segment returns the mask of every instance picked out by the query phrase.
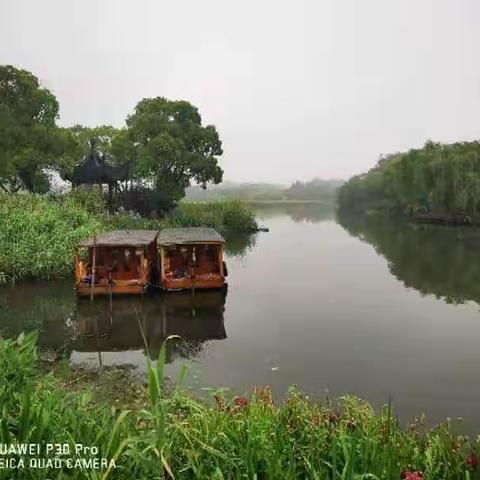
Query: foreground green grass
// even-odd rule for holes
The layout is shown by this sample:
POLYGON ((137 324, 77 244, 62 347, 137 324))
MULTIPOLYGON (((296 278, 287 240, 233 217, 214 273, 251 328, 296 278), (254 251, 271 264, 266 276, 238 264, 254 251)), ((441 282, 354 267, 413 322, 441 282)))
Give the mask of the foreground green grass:
POLYGON ((165 227, 209 226, 217 229, 225 235, 233 231, 249 232, 256 227, 253 213, 239 201, 230 201, 206 203, 182 203, 165 218, 161 220, 146 219, 127 214, 108 215, 102 199, 91 192, 79 191, 73 194, 56 198, 30 195, 10 195, 0 194, 0 284, 6 282, 11 278, 38 278, 49 279, 67 276, 73 272, 74 264, 73 256, 76 245, 82 240, 99 232, 116 229, 139 228, 155 229, 165 227))
POLYGON ((164 347, 157 364, 149 364, 148 389, 138 395, 135 407, 128 410, 114 408, 109 404, 93 402, 91 396, 81 389, 72 389, 73 382, 68 376, 55 374, 40 375, 35 367, 36 353, 34 336, 22 336, 15 340, 0 340, 0 444, 65 442, 73 450, 75 444, 99 447, 97 457, 115 461, 115 468, 95 470, 59 468, 55 469, 12 471, 0 469, 0 478, 159 479, 284 479, 408 479, 412 480, 479 479, 478 461, 479 443, 454 434, 449 423, 428 431, 418 421, 402 429, 388 406, 376 414, 367 403, 351 397, 335 402, 313 402, 293 389, 282 404, 274 404, 269 389, 257 389, 248 397, 227 398, 217 393, 209 402, 196 399, 177 388, 170 388, 166 394, 163 385, 164 347))

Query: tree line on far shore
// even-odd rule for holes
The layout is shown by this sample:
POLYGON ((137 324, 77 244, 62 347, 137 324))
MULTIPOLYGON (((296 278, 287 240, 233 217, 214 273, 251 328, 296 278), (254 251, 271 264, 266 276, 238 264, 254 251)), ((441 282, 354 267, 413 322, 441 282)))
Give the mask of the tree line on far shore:
POLYGON ((465 215, 476 217, 480 214, 480 141, 475 141, 450 144, 444 144, 428 141, 423 148, 410 150, 403 153, 397 153, 381 157, 376 166, 366 173, 353 177, 340 188, 338 198, 340 209, 363 213, 375 213, 409 215, 420 213, 429 213, 437 215, 465 215))
POLYGON ((71 181, 74 169, 88 152, 90 139, 95 138, 99 150, 112 165, 129 165, 129 183, 118 187, 130 188, 159 193, 166 202, 175 202, 184 196, 185 188, 193 181, 205 188, 208 183, 220 183, 223 173, 217 161, 222 154, 222 144, 216 129, 213 125, 204 126, 198 109, 185 100, 170 100, 163 97, 146 98, 138 102, 133 112, 127 116, 125 126, 119 129, 106 125, 91 128, 83 126, 61 127, 57 125, 59 114, 59 103, 54 94, 40 84, 37 78, 30 72, 4 64, 0 69, 0 190, 9 193, 25 190, 35 193, 46 193, 50 188, 49 173, 57 172, 63 180, 71 181))

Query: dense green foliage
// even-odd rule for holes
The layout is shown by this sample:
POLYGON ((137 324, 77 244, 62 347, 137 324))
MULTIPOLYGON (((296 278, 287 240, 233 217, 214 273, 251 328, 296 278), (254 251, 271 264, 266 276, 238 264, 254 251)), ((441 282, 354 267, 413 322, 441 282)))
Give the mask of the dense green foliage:
POLYGON ((48 191, 48 181, 43 170, 55 165, 67 147, 64 137, 56 126, 55 122, 58 115, 59 106, 57 100, 49 90, 40 87, 38 79, 28 71, 17 69, 11 66, 0 66, 0 188, 5 191, 14 192, 23 187, 31 191, 48 191))
MULTIPOLYGON (((292 389, 283 403, 275 404, 268 388, 255 389, 249 397, 229 397, 217 392, 210 401, 198 400, 183 392, 179 386, 166 390, 163 383, 166 348, 162 346, 158 361, 148 365, 148 390, 138 393, 129 410, 113 407, 109 404, 93 402, 90 394, 80 389, 72 390, 76 379, 70 379, 68 372, 40 376, 35 367, 36 353, 33 336, 21 336, 16 340, 0 340, 1 389, 0 442, 7 444, 60 442, 68 444, 73 451, 75 443, 99 447, 98 458, 114 459, 116 468, 97 470, 76 469, 68 471, 68 478, 108 479, 155 478, 174 479, 256 479, 260 480, 329 479, 374 479, 397 480, 401 478, 432 480, 479 479, 478 457, 480 444, 454 432, 453 424, 447 423, 429 431, 420 418, 404 428, 400 427, 389 405, 376 414, 367 403, 351 397, 341 399, 336 402, 312 400, 292 389)), ((15 470, 16 478, 57 479, 66 478, 67 470, 63 465, 60 469, 15 470)), ((9 469, 0 469, 0 478, 12 478, 9 469)), ((69 454, 63 457, 91 458, 93 456, 69 454)))
POLYGON ((296 181, 288 187, 280 185, 264 183, 243 183, 225 182, 218 186, 212 185, 205 191, 199 187, 193 186, 187 189, 187 198, 195 200, 218 199, 231 198, 257 202, 266 201, 276 202, 307 201, 333 203, 335 202, 338 188, 343 184, 343 180, 326 180, 316 178, 307 182, 296 181))
POLYGON ((394 212, 404 214, 419 212, 430 212, 453 215, 457 214, 476 216, 480 210, 480 142, 474 141, 449 145, 427 142, 422 149, 413 149, 405 153, 394 154, 381 159, 375 167, 367 173, 352 178, 339 190, 339 207, 360 212, 394 212))
MULTIPOLYGON (((31 335, 26 336, 22 334, 15 340, 0 340, 0 363, 1 367, 0 380, 0 400, 2 407, 0 422, 0 443, 7 445, 22 443, 38 443, 44 445, 53 441, 63 443, 68 443, 73 449, 76 442, 81 442, 87 445, 98 445, 102 455, 112 458, 119 455, 125 445, 122 441, 128 433, 124 419, 129 412, 118 413, 115 409, 94 407, 87 393, 77 394, 68 391, 51 375, 40 377, 36 364, 35 336, 31 335)), ((0 469, 0 479, 30 479, 65 478, 68 469, 28 469, 29 456, 24 458, 26 468, 15 470, 4 468, 0 469)), ((78 470, 71 470, 68 478, 86 478, 97 479, 101 478, 94 469, 91 475, 86 476, 78 470)), ((18 463, 22 455, 8 455, 18 463)), ((53 456, 43 454, 38 457, 48 458, 53 456)))
POLYGON ((224 234, 234 231, 251 232, 256 226, 253 213, 238 201, 199 203, 182 202, 162 220, 150 219, 126 213, 108 215, 101 196, 88 189, 79 189, 68 195, 55 197, 23 194, 15 195, 0 194, 0 284, 11 277, 20 278, 58 278, 70 274, 74 267, 74 251, 78 242, 98 232, 119 229, 135 228, 156 229, 167 227, 209 226, 217 229, 224 234))
POLYGON ((221 232, 226 234, 237 231, 244 232, 252 232, 256 230, 256 224, 253 212, 240 201, 236 200, 225 200, 213 202, 182 202, 165 219, 164 225, 175 227, 195 227, 204 226, 214 228, 221 232))
POLYGON ((0 196, 0 223, 2 227, 0 231, 0 271, 10 277, 22 278, 27 277, 53 278, 63 276, 73 271, 74 258, 73 257, 74 249, 80 240, 88 237, 101 230, 102 226, 101 219, 92 214, 83 206, 72 197, 67 197, 56 200, 34 195, 18 195, 12 196, 4 194, 0 196))

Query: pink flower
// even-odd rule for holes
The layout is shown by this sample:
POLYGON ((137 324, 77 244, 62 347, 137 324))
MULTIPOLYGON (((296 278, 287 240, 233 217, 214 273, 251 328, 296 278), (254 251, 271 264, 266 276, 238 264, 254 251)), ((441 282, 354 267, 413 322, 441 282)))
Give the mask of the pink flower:
POLYGON ((242 396, 236 396, 233 400, 234 404, 238 407, 239 407, 243 408, 248 406, 248 399, 242 396))

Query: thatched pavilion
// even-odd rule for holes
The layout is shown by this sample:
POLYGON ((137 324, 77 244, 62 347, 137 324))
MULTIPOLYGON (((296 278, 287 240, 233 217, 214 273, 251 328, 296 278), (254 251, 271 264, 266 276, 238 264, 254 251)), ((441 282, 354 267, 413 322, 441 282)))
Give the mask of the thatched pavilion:
POLYGON ((118 182, 128 180, 130 167, 128 164, 116 166, 110 164, 107 160, 105 154, 100 153, 96 147, 96 140, 91 138, 90 145, 90 153, 84 157, 83 162, 74 169, 72 180, 72 185, 77 186, 83 184, 96 184, 100 185, 105 184, 112 186, 118 182))

